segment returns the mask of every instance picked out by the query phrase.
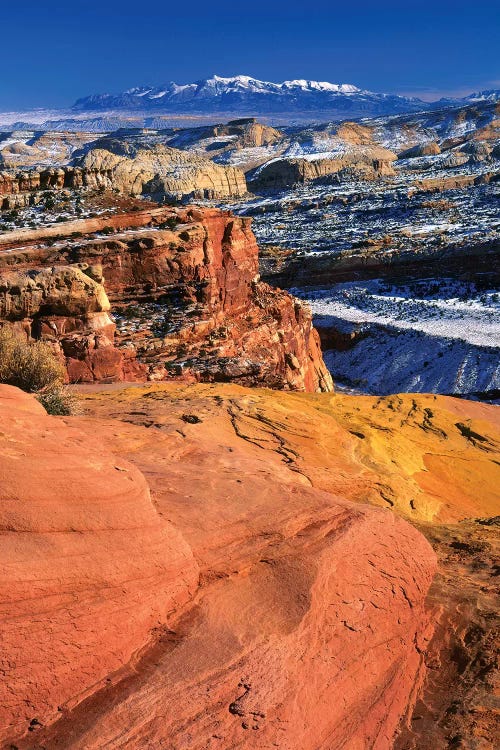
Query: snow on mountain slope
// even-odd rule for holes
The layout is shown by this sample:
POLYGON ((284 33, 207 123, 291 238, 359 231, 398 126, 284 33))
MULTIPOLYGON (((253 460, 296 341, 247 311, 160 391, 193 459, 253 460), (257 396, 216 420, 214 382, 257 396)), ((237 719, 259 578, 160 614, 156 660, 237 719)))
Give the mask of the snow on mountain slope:
POLYGON ((361 89, 353 85, 298 79, 276 83, 263 81, 244 75, 225 77, 215 75, 197 82, 181 85, 172 82, 156 87, 149 86, 133 88, 118 94, 97 94, 79 99, 72 108, 76 111, 90 111, 123 109, 140 110, 161 110, 171 112, 229 112, 233 111, 259 113, 293 113, 325 111, 330 112, 332 118, 356 117, 424 110, 427 105, 418 99, 390 94, 376 93, 361 89))
POLYGON ((500 101, 500 89, 491 89, 472 93, 462 98, 455 99, 453 98, 443 98, 434 104, 439 105, 441 102, 447 105, 451 103, 456 103, 461 104, 471 102, 483 102, 485 101, 496 102, 500 101))
POLYGON ((455 139, 494 140, 500 136, 498 125, 500 118, 500 101, 486 99, 484 100, 471 100, 461 106, 445 106, 425 112, 407 114, 390 117, 377 118, 368 123, 373 129, 373 137, 381 145, 397 150, 401 150, 419 144, 435 141, 440 144, 448 142, 449 147, 455 139))

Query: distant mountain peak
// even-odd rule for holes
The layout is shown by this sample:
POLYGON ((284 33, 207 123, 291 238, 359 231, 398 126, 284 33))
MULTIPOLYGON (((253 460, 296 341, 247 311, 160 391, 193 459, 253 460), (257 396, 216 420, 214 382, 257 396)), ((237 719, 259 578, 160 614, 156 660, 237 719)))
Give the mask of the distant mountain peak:
POLYGON ((202 114, 213 114, 217 112, 249 114, 273 114, 315 112, 327 113, 334 119, 390 114, 420 110, 425 104, 413 98, 367 91, 349 83, 335 83, 303 79, 286 80, 278 83, 265 81, 243 74, 227 77, 214 74, 212 76, 192 83, 182 84, 171 82, 158 86, 138 86, 115 95, 107 94, 96 94, 78 100, 72 108, 79 111, 127 110, 160 111, 173 114, 194 112, 202 114))
POLYGON ((467 102, 486 101, 500 101, 500 89, 491 89, 472 93, 465 97, 463 101, 467 102))
POLYGON ((136 86, 118 94, 96 94, 80 99, 74 104, 73 109, 81 112, 124 111, 141 111, 147 113, 188 114, 192 113, 210 115, 231 113, 239 116, 256 115, 274 115, 298 117, 321 115, 333 120, 392 115, 416 112, 441 106, 470 104, 478 102, 499 101, 500 91, 496 90, 483 91, 472 94, 462 99, 443 99, 435 103, 424 102, 418 98, 368 91, 349 83, 335 83, 303 79, 286 80, 278 83, 265 81, 243 74, 227 77, 214 74, 210 77, 190 83, 178 84, 172 81, 159 86, 136 86))

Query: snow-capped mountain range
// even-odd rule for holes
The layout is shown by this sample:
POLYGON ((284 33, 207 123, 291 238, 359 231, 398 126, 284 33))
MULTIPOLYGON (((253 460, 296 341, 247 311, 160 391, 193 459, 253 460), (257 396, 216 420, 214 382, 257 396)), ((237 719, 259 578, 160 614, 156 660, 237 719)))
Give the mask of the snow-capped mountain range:
POLYGON ((328 82, 299 79, 276 83, 263 81, 244 75, 225 77, 215 76, 195 82, 181 85, 171 82, 161 86, 150 86, 136 87, 118 94, 95 94, 77 100, 73 106, 73 112, 127 111, 160 112, 172 114, 194 113, 208 115, 219 112, 249 114, 302 115, 306 113, 325 114, 331 119, 355 118, 399 114, 483 101, 499 101, 500 90, 492 90, 475 93, 461 99, 444 99, 431 103, 416 98, 368 91, 347 83, 337 84, 328 82))
POLYGON ((428 105, 419 99, 389 94, 377 93, 361 89, 351 84, 339 84, 298 79, 276 83, 268 82, 242 75, 226 78, 215 75, 210 78, 180 86, 173 82, 157 87, 148 86, 132 88, 119 94, 98 94, 79 99, 73 106, 73 111, 134 110, 161 111, 170 113, 191 112, 207 114, 218 112, 235 112, 259 114, 313 112, 330 112, 333 118, 393 114, 423 110, 428 105))

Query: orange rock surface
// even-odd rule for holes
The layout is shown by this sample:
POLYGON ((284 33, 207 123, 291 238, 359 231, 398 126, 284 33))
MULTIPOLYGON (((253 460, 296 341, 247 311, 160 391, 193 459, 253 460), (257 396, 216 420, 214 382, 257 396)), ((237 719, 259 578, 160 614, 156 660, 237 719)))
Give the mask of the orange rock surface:
MULTIPOLYGON (((4 639, 1 658, 7 679, 2 684, 2 737, 19 748, 222 748, 348 748, 388 748, 402 716, 408 714, 423 676, 422 654, 431 631, 423 603, 435 569, 435 555, 418 531, 389 511, 355 503, 318 487, 270 441, 266 449, 240 431, 239 410, 252 407, 254 396, 272 406, 274 393, 216 386, 174 388, 154 385, 89 395, 85 401, 88 417, 48 418, 32 400, 21 396, 22 411, 12 389, 2 389, 2 430, 8 449, 2 452, 3 533, 2 600, 4 639)), ((294 417, 296 403, 291 401, 289 417, 294 417)))
MULTIPOLYGON (((105 416, 114 415, 127 408, 143 412, 142 417, 132 415, 127 418, 150 425, 178 424, 179 413, 189 408, 210 416, 210 423, 221 419, 224 412, 239 437, 268 453, 274 453, 297 474, 303 475, 314 487, 360 502, 369 502, 396 511, 415 521, 451 522, 470 517, 496 515, 499 510, 498 488, 500 484, 500 411, 498 407, 449 397, 420 394, 402 394, 384 397, 270 392, 256 389, 249 390, 232 385, 201 385, 194 388, 163 384, 145 390, 134 388, 104 395, 88 393, 86 399, 93 413, 105 416), (157 410, 162 398, 169 400, 169 413, 157 410)), ((198 434, 208 428, 198 426, 198 434)))
POLYGON ((3 645, 2 737, 20 750, 95 750, 102 748, 191 750, 247 748, 382 750, 447 746, 451 724, 439 720, 456 694, 454 726, 487 740, 492 737, 489 684, 474 666, 484 655, 483 642, 471 623, 486 623, 474 614, 474 591, 488 582, 474 578, 479 561, 457 567, 446 551, 461 555, 468 546, 456 523, 461 518, 492 516, 497 506, 499 426, 497 408, 443 397, 403 395, 384 398, 249 390, 235 385, 154 385, 81 392, 83 416, 51 419, 33 399, 5 386, 0 393, 4 449, 1 454, 3 559, 1 586, 3 645), (428 536, 439 543, 443 569, 425 600, 435 569, 435 555, 424 537, 395 511, 421 523, 428 536), (469 684, 453 660, 459 649, 476 682, 469 684), (454 577, 460 569, 464 577, 464 597, 459 597, 454 577), (439 624, 427 659, 425 654, 435 619, 439 624), (455 522, 443 532, 429 520, 455 522), (466 715, 474 688, 474 723, 466 715))
POLYGON ((166 625, 170 612, 189 600, 198 583, 198 568, 191 551, 177 529, 157 514, 143 475, 134 466, 112 454, 95 436, 91 439, 63 419, 50 418, 38 402, 14 388, 0 384, 0 428, 2 436, 0 455, 0 605, 1 633, 0 742, 22 735, 39 721, 54 721, 69 707, 97 688, 148 642, 153 628, 166 625))

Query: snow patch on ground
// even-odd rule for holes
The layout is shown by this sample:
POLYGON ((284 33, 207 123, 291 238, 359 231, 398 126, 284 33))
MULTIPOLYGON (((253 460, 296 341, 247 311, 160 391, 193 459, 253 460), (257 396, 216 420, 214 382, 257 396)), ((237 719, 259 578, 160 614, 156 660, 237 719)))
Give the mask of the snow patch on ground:
POLYGON ((313 291, 291 290, 310 303, 315 317, 315 324, 321 328, 330 328, 343 333, 356 332, 357 338, 353 346, 345 351, 328 351, 323 355, 333 378, 364 392, 383 394, 402 391, 466 394, 485 393, 500 389, 500 295, 494 291, 478 291, 473 284, 449 279, 428 279, 414 282, 409 286, 391 286, 380 280, 339 284, 330 289, 313 291))
POLYGON ((471 345, 459 339, 450 339, 428 335, 424 332, 371 326, 366 329, 366 336, 348 351, 324 351, 324 360, 334 379, 355 388, 359 391, 383 395, 400 392, 425 392, 462 395, 484 394, 500 389, 500 363, 498 349, 471 345))
POLYGON ((429 286, 436 285, 442 289, 425 296, 415 296, 415 291, 406 286, 400 287, 390 287, 380 280, 336 284, 332 289, 305 293, 298 290, 291 290, 297 295, 308 299, 314 314, 321 320, 330 316, 356 323, 376 323, 402 330, 420 331, 426 335, 449 339, 457 339, 475 346, 500 347, 500 295, 494 291, 473 294, 474 290, 459 282, 428 280, 429 286))
POLYGON ((304 158, 311 161, 323 159, 331 159, 340 158, 354 151, 354 148, 342 140, 328 139, 323 139, 319 140, 312 140, 308 142, 293 142, 284 153, 283 157, 290 158, 304 158))

